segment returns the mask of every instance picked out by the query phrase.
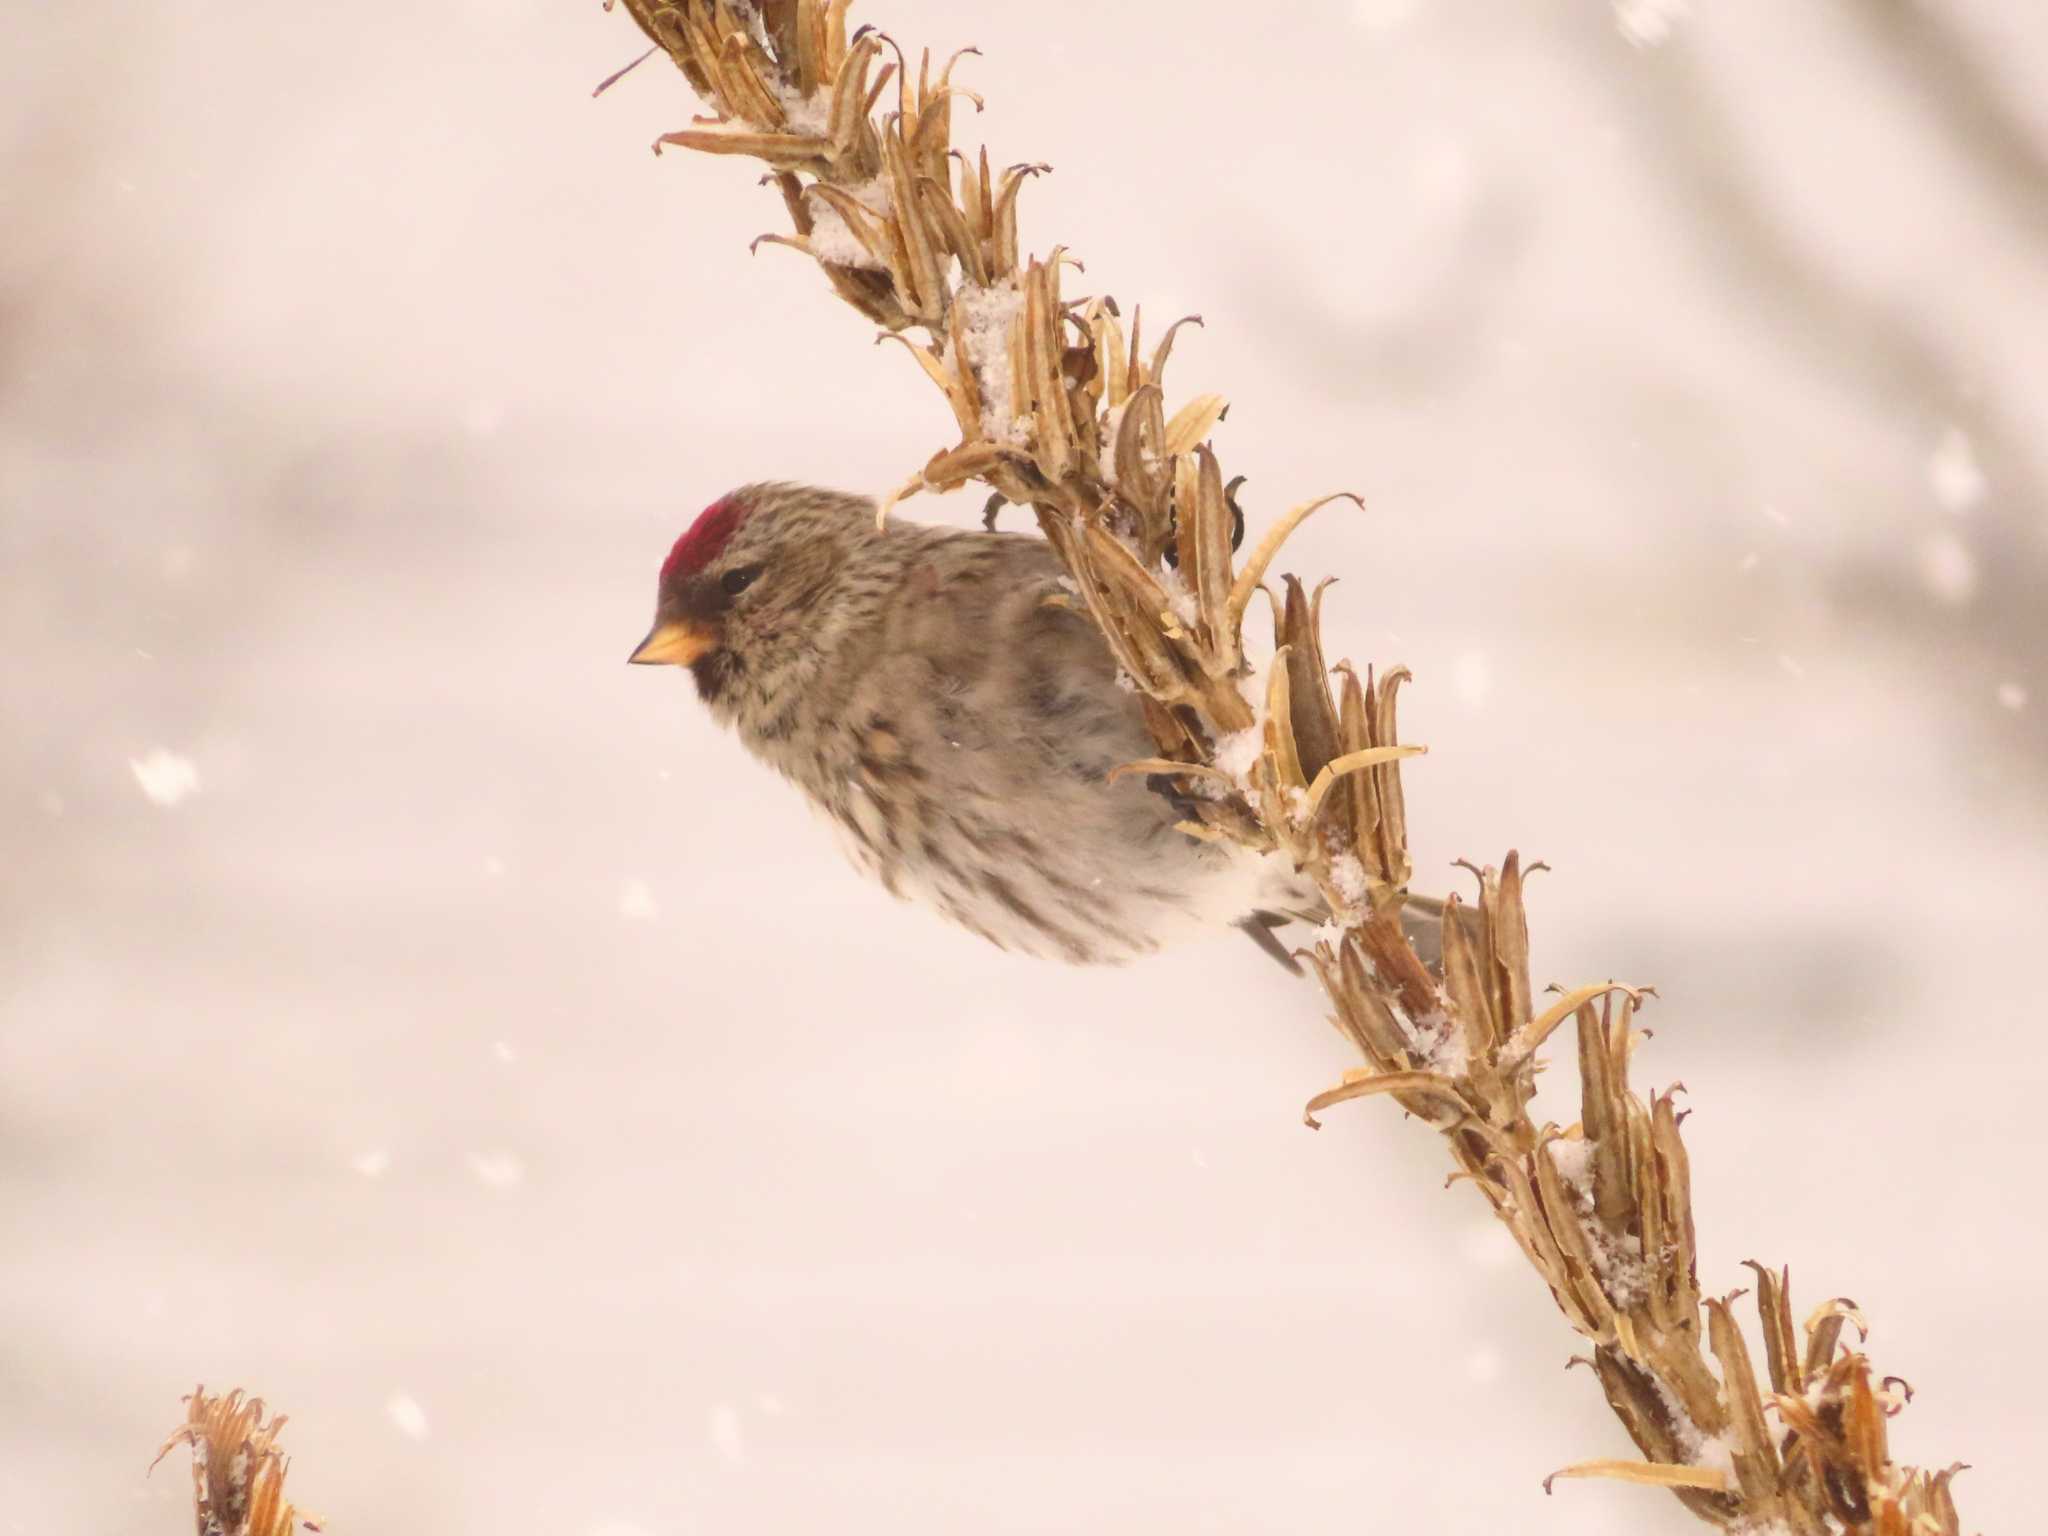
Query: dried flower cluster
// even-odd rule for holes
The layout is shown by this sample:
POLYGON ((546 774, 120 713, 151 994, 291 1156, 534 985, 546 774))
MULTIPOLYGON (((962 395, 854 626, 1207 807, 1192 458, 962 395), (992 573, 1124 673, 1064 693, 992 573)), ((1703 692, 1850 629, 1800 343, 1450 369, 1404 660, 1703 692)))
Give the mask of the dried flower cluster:
POLYGON ((1237 563, 1233 491, 1208 440, 1226 405, 1206 394, 1168 414, 1162 381, 1179 321, 1148 351, 1109 298, 1064 299, 1060 249, 1040 260, 1019 253, 1018 192, 1041 165, 991 166, 952 147, 953 59, 936 74, 870 27, 847 34, 848 0, 622 0, 641 29, 677 64, 713 113, 657 142, 766 161, 795 230, 761 237, 810 254, 839 294, 908 349, 950 404, 961 436, 884 501, 981 480, 1003 501, 1030 507, 1071 573, 1076 593, 1144 702, 1159 755, 1129 769, 1175 776, 1198 814, 1184 829, 1286 857, 1316 880, 1336 916, 1309 953, 1343 1031, 1366 1060, 1307 1110, 1382 1093, 1436 1128, 1548 1285, 1644 1461, 1586 1461, 1557 1475, 1602 1475, 1667 1486, 1697 1515, 1734 1531, 1957 1536, 1950 1478, 1894 1464, 1885 1434, 1899 1397, 1840 1336, 1855 1309, 1834 1300, 1795 1332, 1785 1274, 1756 1268, 1767 1381, 1759 1381, 1729 1298, 1698 1292, 1687 1162, 1671 1093, 1639 1100, 1625 1078, 1640 993, 1610 984, 1571 990, 1539 1010, 1531 982, 1522 872, 1515 854, 1477 874, 1477 904, 1449 903, 1440 964, 1424 962, 1400 923, 1410 869, 1400 776, 1395 701, 1403 670, 1377 679, 1327 664, 1319 640, 1320 601, 1289 576, 1277 597, 1263 580, 1284 538, 1329 497, 1295 506, 1237 563), (1540 1050, 1567 1020, 1577 1028, 1582 1119, 1564 1130, 1530 1120, 1540 1050), (1257 684, 1242 641, 1248 605, 1264 590, 1274 614, 1275 659, 1257 684))
POLYGON ((221 1397, 208 1397, 202 1384, 186 1398, 187 1420, 165 1440, 152 1467, 180 1443, 191 1448, 197 1536, 288 1536, 321 1530, 320 1521, 295 1509, 285 1498, 284 1487, 289 1461, 274 1441, 287 1420, 282 1414, 266 1422, 262 1399, 245 1397, 239 1388, 221 1397))

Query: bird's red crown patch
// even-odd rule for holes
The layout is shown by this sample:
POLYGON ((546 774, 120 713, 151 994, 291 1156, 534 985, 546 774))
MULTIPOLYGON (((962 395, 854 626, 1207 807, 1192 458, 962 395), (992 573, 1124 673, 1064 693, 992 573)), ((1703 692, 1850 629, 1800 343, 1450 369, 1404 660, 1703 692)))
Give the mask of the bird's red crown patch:
POLYGON ((702 570, 722 552, 739 526, 746 509, 736 496, 726 496, 707 507, 675 543, 661 569, 661 580, 666 583, 676 576, 691 576, 702 570))

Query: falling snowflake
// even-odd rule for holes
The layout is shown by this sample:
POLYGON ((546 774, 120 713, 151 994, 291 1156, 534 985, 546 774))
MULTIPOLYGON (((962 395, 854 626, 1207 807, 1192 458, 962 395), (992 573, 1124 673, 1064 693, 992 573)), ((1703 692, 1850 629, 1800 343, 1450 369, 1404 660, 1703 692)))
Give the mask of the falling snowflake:
POLYGON ((1987 483, 1968 436, 1952 426, 1943 435, 1927 464, 1927 477, 1929 486, 1941 507, 1954 514, 1968 513, 1984 498, 1987 483))
POLYGON ((415 1399, 404 1393, 394 1394, 386 1403, 386 1413, 391 1422, 402 1434, 415 1441, 425 1440, 429 1431, 428 1420, 423 1408, 415 1399))
POLYGON ((469 1153, 468 1161, 471 1171, 480 1182, 492 1188, 507 1189, 516 1187, 523 1183, 525 1176, 523 1160, 514 1153, 502 1150, 469 1153))
POLYGON ((744 1447, 741 1427, 737 1411, 732 1405, 721 1403, 715 1407, 711 1415, 709 1435, 713 1448, 725 1461, 737 1463, 744 1458, 744 1447))
POLYGON ((649 886, 642 880, 634 879, 626 882, 621 892, 618 907, 621 916, 634 921, 650 921, 658 915, 658 909, 649 886))
POLYGON ((188 758, 160 747, 140 759, 132 759, 129 765, 145 797, 155 804, 167 807, 174 806, 199 790, 200 782, 197 766, 188 758))
POLYGON ((351 1167, 364 1178, 378 1178, 388 1170, 392 1163, 389 1153, 381 1148, 372 1148, 359 1153, 351 1159, 351 1167))
POLYGON ((1689 8, 1688 0, 1612 0, 1616 24, 1624 38, 1634 47, 1645 49, 1660 45, 1669 38, 1678 22, 1686 15, 1689 8))
POLYGON ((2026 706, 2028 699, 2027 688, 2016 682, 2009 681, 1999 684, 1996 690, 1997 701, 2005 709, 2016 712, 2021 710, 2026 706))

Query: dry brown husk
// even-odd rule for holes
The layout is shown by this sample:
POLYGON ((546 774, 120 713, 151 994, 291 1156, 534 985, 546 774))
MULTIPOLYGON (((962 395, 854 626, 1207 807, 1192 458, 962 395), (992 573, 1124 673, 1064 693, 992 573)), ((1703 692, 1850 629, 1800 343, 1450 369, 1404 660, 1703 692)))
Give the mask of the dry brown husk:
POLYGON ((1640 1099, 1627 1084, 1640 992, 1608 982, 1541 998, 1532 984, 1523 867, 1516 854, 1477 870, 1474 900, 1450 904, 1440 965, 1424 964, 1400 924, 1411 871, 1402 783, 1396 701, 1406 670, 1376 675, 1326 663, 1320 637, 1320 590, 1268 579, 1282 540, 1309 515, 1345 497, 1310 497, 1284 513, 1245 550, 1232 550, 1233 506, 1211 436, 1227 409, 1221 395, 1199 395, 1168 412, 1164 378, 1181 320, 1148 347, 1138 312, 1066 294, 1067 257, 1026 255, 1016 222, 1021 188, 1044 167, 954 153, 955 58, 937 70, 869 27, 849 33, 845 0, 620 2, 681 70, 711 114, 661 142, 765 161, 795 225, 768 238, 812 255, 839 296, 904 344, 946 400, 959 435, 883 501, 979 482, 1032 513, 1070 572, 1076 597, 1145 701, 1158 752, 1144 772, 1179 771, 1199 819, 1186 830, 1283 856, 1317 882, 1336 917, 1306 951, 1339 1028, 1365 1063, 1308 1103, 1308 1119, 1355 1098, 1386 1097, 1443 1135, 1461 1179, 1478 1188, 1585 1341, 1594 1375, 1643 1459, 1582 1461, 1555 1476, 1607 1476, 1666 1488, 1700 1519, 1737 1531, 1959 1536, 1948 1471, 1928 1473, 1892 1462, 1886 1432, 1894 1404, 1862 1351, 1841 1341, 1845 1304, 1831 1303, 1794 1331, 1786 1274, 1757 1268, 1762 1377, 1728 1298, 1701 1296, 1688 1165, 1671 1092, 1640 1099), (1580 1119, 1567 1128, 1532 1123, 1528 1111, 1545 1051, 1562 1038, 1577 1046, 1580 1119), (1275 660, 1255 687, 1242 627, 1258 592, 1273 598, 1275 660), (1219 774, 1218 746, 1255 730, 1249 769, 1219 774), (818 208, 831 208, 857 244, 821 239, 818 208))

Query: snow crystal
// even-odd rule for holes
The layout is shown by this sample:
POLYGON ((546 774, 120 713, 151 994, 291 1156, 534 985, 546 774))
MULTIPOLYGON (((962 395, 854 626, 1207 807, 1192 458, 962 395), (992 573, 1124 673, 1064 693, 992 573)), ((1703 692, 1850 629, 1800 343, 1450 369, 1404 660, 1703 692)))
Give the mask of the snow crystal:
POLYGON ((1465 1372, 1469 1380, 1483 1384, 1497 1380, 1502 1372, 1502 1360, 1498 1352, 1489 1347, 1482 1346, 1471 1351, 1466 1358, 1465 1372))
POLYGON ((1166 595, 1170 610, 1174 617, 1183 627, 1192 629, 1198 621, 1199 611, 1194 597, 1179 571, 1171 567, 1161 566, 1151 572, 1160 583, 1166 595))
POLYGON ((658 909, 649 886, 642 880, 634 879, 626 882, 622 889, 618 905, 619 915, 630 920, 649 921, 658 916, 658 909))
POLYGON ((494 879, 502 878, 506 872, 507 867, 505 861, 500 857, 493 855, 485 858, 482 862, 482 871, 486 877, 494 879))
POLYGON ((1366 903, 1370 889, 1370 880, 1362 863, 1355 854, 1345 852, 1333 856, 1330 861, 1331 880, 1340 898, 1351 908, 1361 908, 1366 903))
POLYGON ((1667 40, 1677 24, 1686 14, 1689 8, 1688 0, 1613 0, 1613 8, 1617 27, 1628 42, 1638 48, 1652 48, 1667 40))
POLYGON ((1780 653, 1777 657, 1777 662, 1781 670, 1794 679, 1804 678, 1806 674, 1803 666, 1788 654, 1780 653))
POLYGON ((1580 1138, 1548 1142, 1549 1154, 1570 1191, 1581 1222, 1596 1275, 1605 1294, 1616 1307, 1625 1308, 1641 1300, 1649 1283, 1639 1239, 1631 1234, 1610 1232, 1593 1216, 1592 1165, 1595 1147, 1593 1142, 1580 1138))
POLYGON ((813 228, 807 237, 811 253, 819 260, 841 267, 875 269, 881 266, 838 211, 820 201, 813 210, 813 228))
POLYGON ((777 1393, 766 1391, 755 1394, 755 1406, 763 1415, 772 1417, 784 1415, 788 1411, 785 1403, 777 1393))
MULTIPOLYGON (((838 266, 871 270, 884 270, 885 264, 872 255, 841 213, 821 198, 808 200, 814 227, 807 238, 812 255, 838 266)), ((878 177, 864 182, 847 184, 838 188, 879 220, 887 217, 893 212, 893 195, 888 180, 878 177)))
POLYGON ((427 1417, 421 1405, 408 1394, 398 1393, 389 1398, 386 1405, 386 1413, 393 1425, 403 1434, 416 1441, 424 1440, 430 1432, 427 1417))
POLYGON ((1123 418, 1128 408, 1128 401, 1106 409, 1099 424, 1099 450, 1105 461, 1111 461, 1113 457, 1123 418))
POLYGON ((1681 1462, 1733 1473, 1732 1451, 1727 1441, 1720 1436, 1710 1436, 1700 1429, 1679 1401, 1653 1372, 1645 1375, 1661 1400, 1674 1433, 1681 1462))
POLYGON ((830 103, 823 91, 815 92, 807 98, 791 87, 776 81, 775 94, 787 117, 790 131, 821 138, 829 136, 830 103))
POLYGON ((1582 1138, 1552 1140, 1547 1144, 1549 1155, 1565 1183, 1581 1194, 1590 1188, 1591 1167, 1594 1143, 1582 1138))
POLYGON ((140 759, 131 759, 129 766, 145 797, 153 803, 165 807, 175 806, 200 789, 200 778, 195 764, 188 758, 160 747, 140 759))
POLYGON ((1692 1464, 1728 1474, 1732 1481, 1734 1470, 1732 1445, 1724 1435, 1706 1435, 1702 1434, 1695 1445, 1690 1447, 1692 1464))
POLYGON ((2000 683, 1996 690, 1997 701, 2005 709, 2016 712, 2024 708, 2028 700, 2028 692, 2024 686, 2014 681, 2008 681, 2000 683))
POLYGON ((499 1189, 513 1188, 523 1183, 525 1176, 524 1164, 517 1154, 502 1150, 469 1153, 468 1162, 473 1175, 486 1186, 499 1189))
POLYGON ((1009 350, 1009 326, 1025 305, 1023 295, 1011 281, 987 287, 963 283, 953 297, 961 318, 964 349, 981 391, 983 436, 992 443, 1021 445, 1030 441, 1030 419, 1017 417, 1009 350))
POLYGON ((743 25, 749 38, 765 52, 772 52, 768 29, 757 0, 726 0, 727 7, 733 17, 743 25))
POLYGON ((502 1064, 509 1065, 518 1061, 518 1053, 515 1047, 508 1041, 501 1039, 492 1042, 491 1049, 496 1060, 502 1064))
POLYGON ((366 1178, 377 1178, 387 1171, 392 1163, 389 1153, 380 1147, 361 1151, 351 1159, 351 1167, 359 1174, 366 1178))
POLYGON ((1247 729, 1227 734, 1217 740, 1215 752, 1215 766, 1241 784, 1247 783, 1253 766, 1258 761, 1264 746, 1263 726, 1256 724, 1247 729))
POLYGON ((1420 1052, 1424 1068, 1442 1076, 1455 1078, 1464 1074, 1470 1067, 1469 1052, 1462 1032, 1453 1025, 1447 1010, 1441 1006, 1410 1022, 1414 1047, 1420 1052))
POLYGON ((1595 1268, 1603 1290, 1614 1306, 1625 1309, 1639 1303, 1647 1293, 1648 1276, 1643 1263, 1640 1241, 1633 1234, 1608 1232, 1597 1220, 1587 1220, 1583 1226, 1595 1268))
POLYGON ((741 1426, 737 1411, 732 1405, 721 1403, 714 1408, 710 1419, 709 1437, 714 1450, 725 1460, 736 1463, 744 1458, 744 1446, 741 1426))
POLYGON ((1968 436, 1952 426, 1943 435, 1927 463, 1927 476, 1929 487, 1942 507, 1954 514, 1968 513, 1984 498, 1987 483, 1968 436))
POLYGON ((1920 551, 1921 572, 1928 589, 1939 600, 1953 606, 1965 606, 1976 594, 1979 578, 1976 558, 1962 540, 1951 532, 1944 530, 1929 538, 1920 551))

